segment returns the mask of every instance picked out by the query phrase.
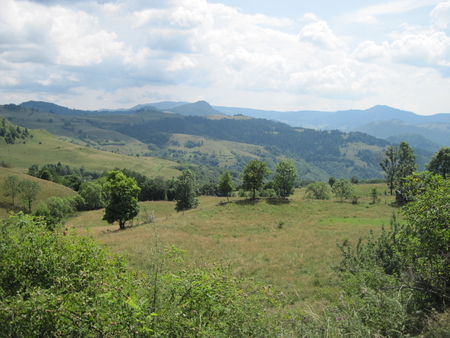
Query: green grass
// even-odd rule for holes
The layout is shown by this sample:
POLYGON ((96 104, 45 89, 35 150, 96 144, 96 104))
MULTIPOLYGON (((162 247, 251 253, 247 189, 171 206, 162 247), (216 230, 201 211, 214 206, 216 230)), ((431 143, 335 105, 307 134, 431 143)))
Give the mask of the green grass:
MULTIPOLYGON (((275 199, 263 199, 256 201, 232 198, 230 203, 225 203, 227 199, 215 197, 200 197, 199 208, 181 213, 175 213, 175 202, 146 202, 141 204, 148 212, 155 211, 156 223, 142 224, 145 215, 140 215, 134 226, 123 231, 117 231, 118 225, 108 225, 101 220, 102 211, 80 213, 74 218, 68 220, 65 226, 78 228, 83 234, 87 225, 91 225, 90 232, 98 241, 107 245, 115 252, 126 253, 131 265, 143 269, 151 258, 150 249, 155 241, 155 235, 167 248, 173 245, 187 251, 187 264, 201 264, 223 260, 231 263, 236 276, 252 277, 259 282, 269 284, 281 292, 292 297, 295 303, 302 304, 314 302, 338 302, 339 290, 333 282, 335 276, 331 268, 339 262, 339 252, 336 243, 345 243, 353 246, 360 237, 366 237, 371 229, 378 232, 383 224, 388 225, 390 217, 396 209, 391 206, 392 197, 384 197, 382 203, 372 204, 369 195, 363 195, 358 205, 353 205, 349 202, 341 203, 334 199, 326 201, 307 200, 303 199, 304 189, 298 189, 288 202, 275 199)), ((384 185, 360 185, 360 191, 368 191, 375 186, 380 188, 384 185)))
POLYGON ((87 170, 101 171, 114 169, 115 167, 132 169, 148 176, 156 176, 160 175, 167 178, 179 175, 179 171, 173 168, 177 164, 173 162, 161 159, 155 158, 128 156, 81 146, 60 140, 45 130, 29 130, 34 137, 27 140, 26 144, 7 144, 0 140, 0 160, 10 163, 13 168, 23 173, 27 172, 29 167, 34 164, 38 164, 40 167, 50 163, 55 164, 60 162, 71 167, 81 167, 83 164, 87 170))

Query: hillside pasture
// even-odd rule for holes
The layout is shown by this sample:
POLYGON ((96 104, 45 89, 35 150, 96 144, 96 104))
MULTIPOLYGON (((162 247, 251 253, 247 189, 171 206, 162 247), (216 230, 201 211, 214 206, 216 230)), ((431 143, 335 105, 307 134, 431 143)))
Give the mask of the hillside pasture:
POLYGON ((112 170, 116 167, 134 170, 148 176, 162 176, 168 178, 179 175, 179 171, 173 168, 177 163, 157 158, 130 156, 97 150, 89 147, 85 147, 67 142, 61 141, 46 131, 42 130, 32 130, 33 137, 28 139, 26 144, 2 144, 0 148, 0 160, 10 163, 13 168, 25 174, 31 165, 36 164, 40 167, 46 164, 55 164, 60 162, 64 165, 78 168, 83 165, 87 170, 101 171, 108 170, 112 170))
POLYGON ((382 196, 377 204, 372 204, 369 194, 370 188, 377 187, 380 191, 384 185, 360 185, 362 196, 359 204, 353 205, 349 202, 340 203, 335 199, 324 201, 303 199, 305 189, 298 189, 293 197, 288 200, 269 199, 251 200, 232 198, 230 203, 219 197, 199 197, 200 203, 199 208, 180 213, 174 211, 175 203, 162 201, 141 203, 141 213, 132 226, 124 231, 118 231, 118 225, 108 225, 101 220, 102 210, 80 213, 75 217, 67 220, 66 227, 75 227, 81 234, 86 234, 86 230, 100 242, 107 245, 112 251, 126 254, 132 266, 145 270, 151 265, 154 247, 157 242, 165 248, 175 246, 187 252, 186 265, 197 265, 209 262, 227 261, 232 264, 236 276, 252 277, 259 282, 271 285, 284 294, 290 296, 295 303, 315 301, 335 302, 338 298, 340 292, 334 282, 334 274, 332 269, 339 261, 339 251, 336 244, 355 245, 360 237, 366 237, 371 229, 377 233, 383 225, 388 226, 392 213, 397 210, 390 205, 394 197, 382 196), (156 218, 156 222, 143 224, 153 210, 156 218))

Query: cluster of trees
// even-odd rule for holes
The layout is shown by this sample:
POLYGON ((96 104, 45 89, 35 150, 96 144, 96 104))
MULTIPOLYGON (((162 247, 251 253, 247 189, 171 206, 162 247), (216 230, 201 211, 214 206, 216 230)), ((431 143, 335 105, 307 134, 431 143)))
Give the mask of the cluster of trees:
POLYGON ((14 175, 9 175, 4 179, 3 186, 3 192, 6 197, 11 197, 12 205, 14 208, 17 196, 29 212, 31 212, 32 204, 36 200, 36 196, 41 189, 38 183, 34 181, 28 180, 20 180, 18 176, 14 175))
POLYGON ((70 166, 61 164, 61 161, 56 164, 46 164, 40 168, 36 163, 30 166, 28 170, 28 175, 36 177, 63 185, 69 187, 75 191, 79 191, 82 183, 86 181, 96 180, 103 176, 102 172, 87 170, 82 166, 79 168, 71 168, 70 166))
POLYGON ((27 128, 21 128, 18 126, 12 126, 14 125, 7 126, 6 124, 6 120, 7 119, 3 118, 1 123, 0 124, 0 137, 3 137, 6 143, 9 144, 13 144, 17 141, 20 140, 21 142, 25 142, 28 137, 32 137, 33 136, 29 133, 27 128))
POLYGON ((333 193, 335 197, 339 198, 342 203, 346 199, 352 198, 352 203, 358 203, 359 194, 354 184, 356 184, 358 180, 348 180, 344 178, 337 180, 334 177, 330 177, 328 183, 324 182, 313 182, 309 184, 306 188, 305 193, 305 198, 312 199, 326 200, 330 198, 330 194, 333 193))

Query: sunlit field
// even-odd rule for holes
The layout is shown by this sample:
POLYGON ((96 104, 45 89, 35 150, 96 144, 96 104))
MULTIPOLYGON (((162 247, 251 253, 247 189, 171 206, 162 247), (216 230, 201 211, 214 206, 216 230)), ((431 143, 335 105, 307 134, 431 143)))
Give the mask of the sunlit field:
POLYGON ((200 197, 200 204, 198 208, 177 214, 174 209, 175 203, 162 201, 141 203, 141 213, 125 231, 118 231, 118 224, 110 225, 101 220, 104 210, 79 213, 67 220, 65 227, 76 228, 79 233, 92 235, 101 243, 105 244, 114 252, 125 254, 132 266, 145 271, 151 259, 155 244, 167 248, 173 246, 186 251, 186 264, 200 264, 222 261, 231 262, 235 276, 252 277, 259 282, 270 285, 297 302, 311 301, 328 302, 336 300, 340 292, 334 284, 334 273, 332 269, 339 261, 339 250, 336 244, 354 245, 360 237, 366 237, 370 230, 379 231, 384 224, 388 227, 392 214, 397 209, 391 206, 394 197, 384 195, 385 185, 358 185, 362 197, 356 205, 347 202, 341 203, 335 198, 325 201, 303 199, 305 189, 298 189, 289 200, 269 199, 249 200, 235 197, 226 202, 226 198, 214 197, 200 197), (377 203, 373 204, 368 192, 375 186, 382 193, 377 203), (153 213, 154 222, 148 222, 153 213))

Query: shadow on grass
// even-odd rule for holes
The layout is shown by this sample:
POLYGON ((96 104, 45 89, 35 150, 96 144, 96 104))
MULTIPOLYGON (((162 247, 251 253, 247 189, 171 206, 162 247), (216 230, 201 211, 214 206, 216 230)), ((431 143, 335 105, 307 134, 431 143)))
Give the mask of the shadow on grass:
POLYGON ((282 198, 267 198, 266 201, 268 204, 273 205, 284 205, 289 204, 292 202, 288 199, 282 198))
POLYGON ((0 207, 1 209, 5 209, 8 213, 10 212, 17 213, 22 211, 22 212, 26 213, 27 211, 27 209, 23 207, 17 205, 13 206, 12 203, 0 202, 0 207))
POLYGON ((257 204, 261 201, 258 199, 243 199, 245 200, 241 200, 235 201, 235 204, 240 205, 252 205, 252 206, 257 204))

